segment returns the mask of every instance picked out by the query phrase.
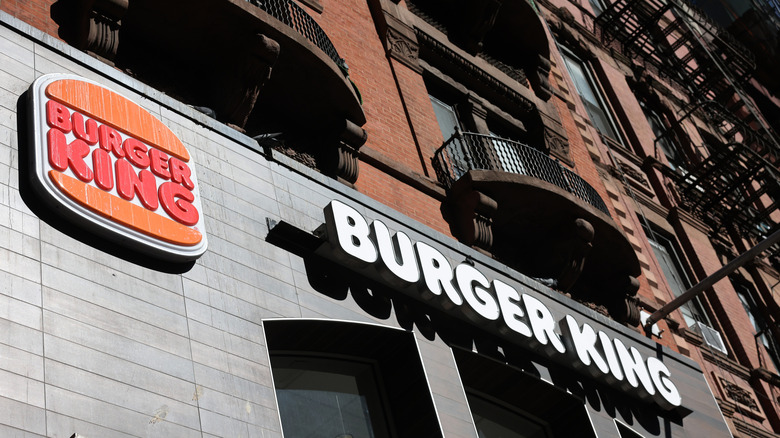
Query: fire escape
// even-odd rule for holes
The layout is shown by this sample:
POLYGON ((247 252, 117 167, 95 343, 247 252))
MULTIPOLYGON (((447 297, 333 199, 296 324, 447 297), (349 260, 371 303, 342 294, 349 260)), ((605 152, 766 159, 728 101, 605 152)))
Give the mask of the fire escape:
POLYGON ((691 102, 682 110, 677 123, 694 116, 716 128, 722 141, 708 141, 709 156, 698 163, 689 163, 690 169, 674 171, 663 166, 666 175, 675 180, 683 206, 710 226, 716 234, 725 227, 738 231, 742 236, 759 239, 778 226, 780 196, 777 166, 780 159, 780 147, 777 138, 758 112, 742 88, 755 69, 755 61, 750 53, 702 12, 682 0, 617 0, 597 18, 605 44, 619 44, 624 54, 641 62, 643 67, 677 83, 688 92, 691 102))

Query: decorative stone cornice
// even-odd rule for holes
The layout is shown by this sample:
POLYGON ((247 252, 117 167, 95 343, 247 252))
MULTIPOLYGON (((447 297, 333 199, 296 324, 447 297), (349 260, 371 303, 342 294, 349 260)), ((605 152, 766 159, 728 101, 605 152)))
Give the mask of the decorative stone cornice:
POLYGON ((709 362, 730 373, 746 381, 750 378, 750 369, 740 364, 721 352, 704 347, 702 337, 687 328, 681 328, 680 331, 688 342, 695 346, 699 347, 703 358, 709 362))
POLYGON ((764 368, 756 368, 751 371, 751 378, 755 379, 759 379, 767 383, 776 387, 780 388, 780 376, 764 368))

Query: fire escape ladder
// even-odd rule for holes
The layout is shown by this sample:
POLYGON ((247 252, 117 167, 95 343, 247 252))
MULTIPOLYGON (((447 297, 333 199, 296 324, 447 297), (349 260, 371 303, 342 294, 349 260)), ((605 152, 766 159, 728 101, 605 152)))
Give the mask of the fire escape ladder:
POLYGON ((777 225, 769 216, 780 209, 780 185, 777 180, 777 164, 780 160, 780 145, 775 134, 761 117, 742 89, 742 84, 749 80, 755 68, 755 61, 749 51, 700 11, 683 0, 617 0, 595 19, 605 43, 619 42, 626 54, 634 55, 641 62, 641 66, 658 75, 675 81, 689 92, 691 103, 673 125, 678 125, 693 114, 716 127, 728 144, 721 146, 710 144, 710 156, 692 169, 665 172, 676 181, 683 205, 717 231, 724 226, 734 227, 744 235, 759 238, 777 225), (760 209, 761 202, 772 205, 760 209))

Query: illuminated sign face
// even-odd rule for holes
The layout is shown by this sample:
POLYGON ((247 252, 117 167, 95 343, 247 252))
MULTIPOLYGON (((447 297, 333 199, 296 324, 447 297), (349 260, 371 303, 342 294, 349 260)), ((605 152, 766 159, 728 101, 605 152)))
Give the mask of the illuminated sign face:
POLYGON ((536 351, 561 364, 576 369, 586 375, 635 394, 639 398, 653 401, 667 410, 681 406, 681 396, 666 365, 654 356, 643 357, 638 349, 576 320, 572 315, 566 315, 557 322, 550 310, 537 298, 497 279, 491 281, 471 263, 463 262, 454 267, 439 250, 422 242, 414 242, 403 232, 390 233, 388 227, 377 219, 369 224, 354 208, 338 201, 332 201, 325 209, 326 224, 330 245, 328 250, 335 259, 343 264, 376 276, 411 296, 492 331, 514 343, 536 351))
POLYGON ((31 87, 32 135, 34 146, 31 156, 33 185, 40 196, 65 216, 80 225, 129 246, 160 258, 181 261, 195 259, 204 253, 207 246, 196 176, 189 152, 169 128, 142 107, 128 99, 91 81, 76 76, 56 74, 38 78, 31 87))

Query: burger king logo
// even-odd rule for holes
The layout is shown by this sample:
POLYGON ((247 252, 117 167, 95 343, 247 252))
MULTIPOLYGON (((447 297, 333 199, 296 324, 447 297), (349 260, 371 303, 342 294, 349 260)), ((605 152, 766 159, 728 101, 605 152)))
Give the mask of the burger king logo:
POLYGON ((34 145, 31 157, 33 185, 38 193, 66 217, 85 227, 89 227, 126 245, 159 257, 182 261, 195 259, 205 252, 207 245, 195 171, 189 152, 172 131, 153 115, 129 99, 90 80, 70 75, 52 74, 36 79, 31 88, 31 117, 34 145))

